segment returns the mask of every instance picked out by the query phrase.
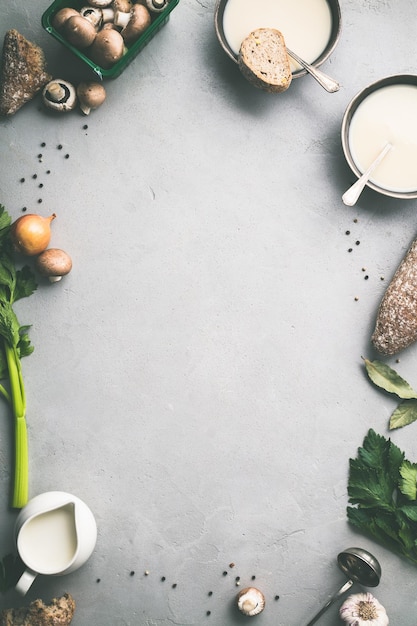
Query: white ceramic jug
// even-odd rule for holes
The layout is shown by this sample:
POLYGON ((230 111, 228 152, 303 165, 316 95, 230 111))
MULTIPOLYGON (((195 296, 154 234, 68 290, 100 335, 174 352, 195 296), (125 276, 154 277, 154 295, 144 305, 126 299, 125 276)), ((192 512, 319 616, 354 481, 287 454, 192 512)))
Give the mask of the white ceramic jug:
POLYGON ((97 527, 95 519, 89 507, 77 497, 69 493, 57 491, 51 491, 39 495, 30 500, 26 506, 20 511, 15 524, 15 539, 18 552, 27 568, 16 585, 16 590, 22 594, 26 594, 38 574, 58 576, 70 573, 77 569, 87 561, 95 546, 97 538, 97 527))

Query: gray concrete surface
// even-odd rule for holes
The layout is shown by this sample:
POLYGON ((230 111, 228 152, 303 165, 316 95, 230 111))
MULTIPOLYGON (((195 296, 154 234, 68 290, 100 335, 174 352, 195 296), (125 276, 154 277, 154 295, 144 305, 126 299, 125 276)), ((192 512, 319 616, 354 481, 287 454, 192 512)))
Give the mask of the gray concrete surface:
MULTIPOLYGON (((250 88, 218 45, 213 26, 214 1, 181 0, 166 26, 118 79, 106 83, 108 97, 103 107, 86 118, 77 113, 59 118, 49 116, 35 100, 11 118, 1 121, 1 201, 15 218, 26 208, 45 215, 56 212, 51 245, 64 248, 73 256, 73 273, 56 285, 41 283, 35 296, 18 304, 20 322, 30 324, 35 352, 23 362, 28 402, 31 496, 54 489, 72 492, 89 504, 97 519, 99 534, 96 549, 85 567, 63 578, 37 579, 26 601, 72 592, 78 604, 73 626, 233 625, 247 622, 234 608, 238 576, 242 587, 254 579, 268 600, 265 612, 254 620, 261 626, 303 626, 345 579, 335 563, 338 552, 354 544, 371 550, 382 563, 382 581, 374 593, 387 609, 393 626, 417 624, 416 568, 349 527, 346 517, 348 464, 370 427, 388 437, 388 418, 397 403, 371 386, 364 374, 361 356, 374 357, 369 341, 379 301, 392 274, 416 234, 416 202, 387 199, 366 189, 355 209, 343 206, 341 195, 354 180, 340 149, 340 126, 347 103, 363 86, 388 74, 416 71, 417 50, 415 1, 342 0, 343 29, 339 45, 323 69, 343 83, 339 93, 328 95, 309 76, 295 81, 286 93, 276 97, 250 88)), ((14 27, 44 48, 53 75, 79 81, 85 72, 41 27, 40 19, 49 2, 15 2, 2 7, 0 35, 14 27)), ((1 406, 0 555, 12 549, 15 512, 9 509, 11 430, 8 408, 1 406)), ((417 427, 412 425, 391 435, 410 460, 417 460, 417 427)), ((397 368, 410 383, 416 384, 416 346, 402 353, 397 368)), ((337 602, 319 622, 324 626, 337 624, 337 602)), ((0 599, 2 606, 18 603, 19 599, 10 592, 0 599)))

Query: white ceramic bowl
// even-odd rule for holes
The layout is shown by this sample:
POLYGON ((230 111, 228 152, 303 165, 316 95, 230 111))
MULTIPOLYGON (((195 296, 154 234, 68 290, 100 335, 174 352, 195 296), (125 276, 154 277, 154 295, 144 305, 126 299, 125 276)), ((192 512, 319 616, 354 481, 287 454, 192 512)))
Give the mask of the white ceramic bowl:
MULTIPOLYGON (((417 87, 417 75, 411 74, 397 74, 385 77, 369 85, 356 94, 348 105, 343 117, 341 132, 341 138, 343 151, 348 165, 356 176, 360 177, 370 164, 370 162, 360 168, 358 165, 358 159, 354 157, 355 151, 353 143, 352 120, 359 107, 364 101, 371 102, 366 99, 376 94, 381 89, 392 86, 408 86, 417 87)), ((417 198, 417 175, 416 178, 416 189, 401 190, 401 187, 395 188, 387 185, 388 189, 380 182, 375 182, 378 180, 375 174, 374 179, 367 182, 367 187, 383 195, 395 198, 406 199, 412 199, 417 198)), ((402 117, 396 109, 390 109, 386 119, 387 125, 387 130, 386 141, 391 141, 389 126, 389 122, 392 114, 392 121, 398 124, 398 119, 402 117)), ((394 159, 388 160, 393 154, 388 153, 381 165, 388 167, 391 162, 393 167, 401 165, 396 165, 394 159)), ((375 147, 374 159, 377 155, 378 147, 375 147)), ((383 143, 378 146, 380 151, 383 147, 383 143)), ((417 131, 417 114, 416 116, 416 133, 417 131)), ((380 96, 387 91, 378 93, 380 96)))
MULTIPOLYGON (((332 53, 336 46, 340 37, 341 25, 341 12, 340 5, 338 0, 326 0, 328 4, 331 13, 332 23, 330 38, 327 44, 319 56, 309 64, 317 67, 326 61, 332 53)), ((237 56, 230 46, 225 35, 223 25, 223 19, 226 6, 228 0, 217 0, 216 2, 214 18, 216 35, 222 48, 229 58, 237 64, 238 59, 237 56)), ((302 68, 293 72, 293 78, 298 78, 307 74, 306 70, 302 68)), ((295 48, 294 52, 302 56, 295 48)))

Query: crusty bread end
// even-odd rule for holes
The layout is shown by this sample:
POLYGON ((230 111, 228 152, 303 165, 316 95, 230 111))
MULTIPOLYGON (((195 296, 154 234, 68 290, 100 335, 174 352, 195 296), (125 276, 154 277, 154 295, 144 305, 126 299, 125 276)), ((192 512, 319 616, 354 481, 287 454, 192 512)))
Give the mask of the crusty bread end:
POLYGON ((276 29, 268 28, 259 28, 250 33, 243 41, 241 45, 238 57, 238 65, 241 72, 246 79, 254 86, 270 93, 280 93, 288 89, 292 80, 292 74, 289 57, 286 48, 284 37, 281 32, 276 29))
POLYGON ((39 46, 29 41, 14 28, 5 33, 0 72, 0 115, 13 115, 27 102, 31 100, 45 84, 52 79, 46 68, 46 63, 43 51, 39 46))
POLYGON ((72 620, 75 609, 75 602, 71 594, 65 593, 62 597, 53 599, 50 604, 46 604, 40 599, 34 601, 27 607, 23 607, 15 609, 7 609, 0 613, 0 626, 69 626, 72 620))

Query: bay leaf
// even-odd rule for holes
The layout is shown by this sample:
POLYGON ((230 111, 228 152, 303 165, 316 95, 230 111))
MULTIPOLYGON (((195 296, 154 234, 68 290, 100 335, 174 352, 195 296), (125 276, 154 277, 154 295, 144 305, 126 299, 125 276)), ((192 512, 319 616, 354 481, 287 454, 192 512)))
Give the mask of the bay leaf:
POLYGON ((417 420, 417 399, 407 399, 402 402, 392 414, 390 418, 389 425, 390 430, 403 427, 417 420))
POLYGON ((396 371, 386 364, 380 361, 375 360, 371 362, 370 360, 364 359, 365 366, 369 377, 374 384, 388 392, 396 395, 402 399, 412 399, 417 398, 417 393, 396 371))

